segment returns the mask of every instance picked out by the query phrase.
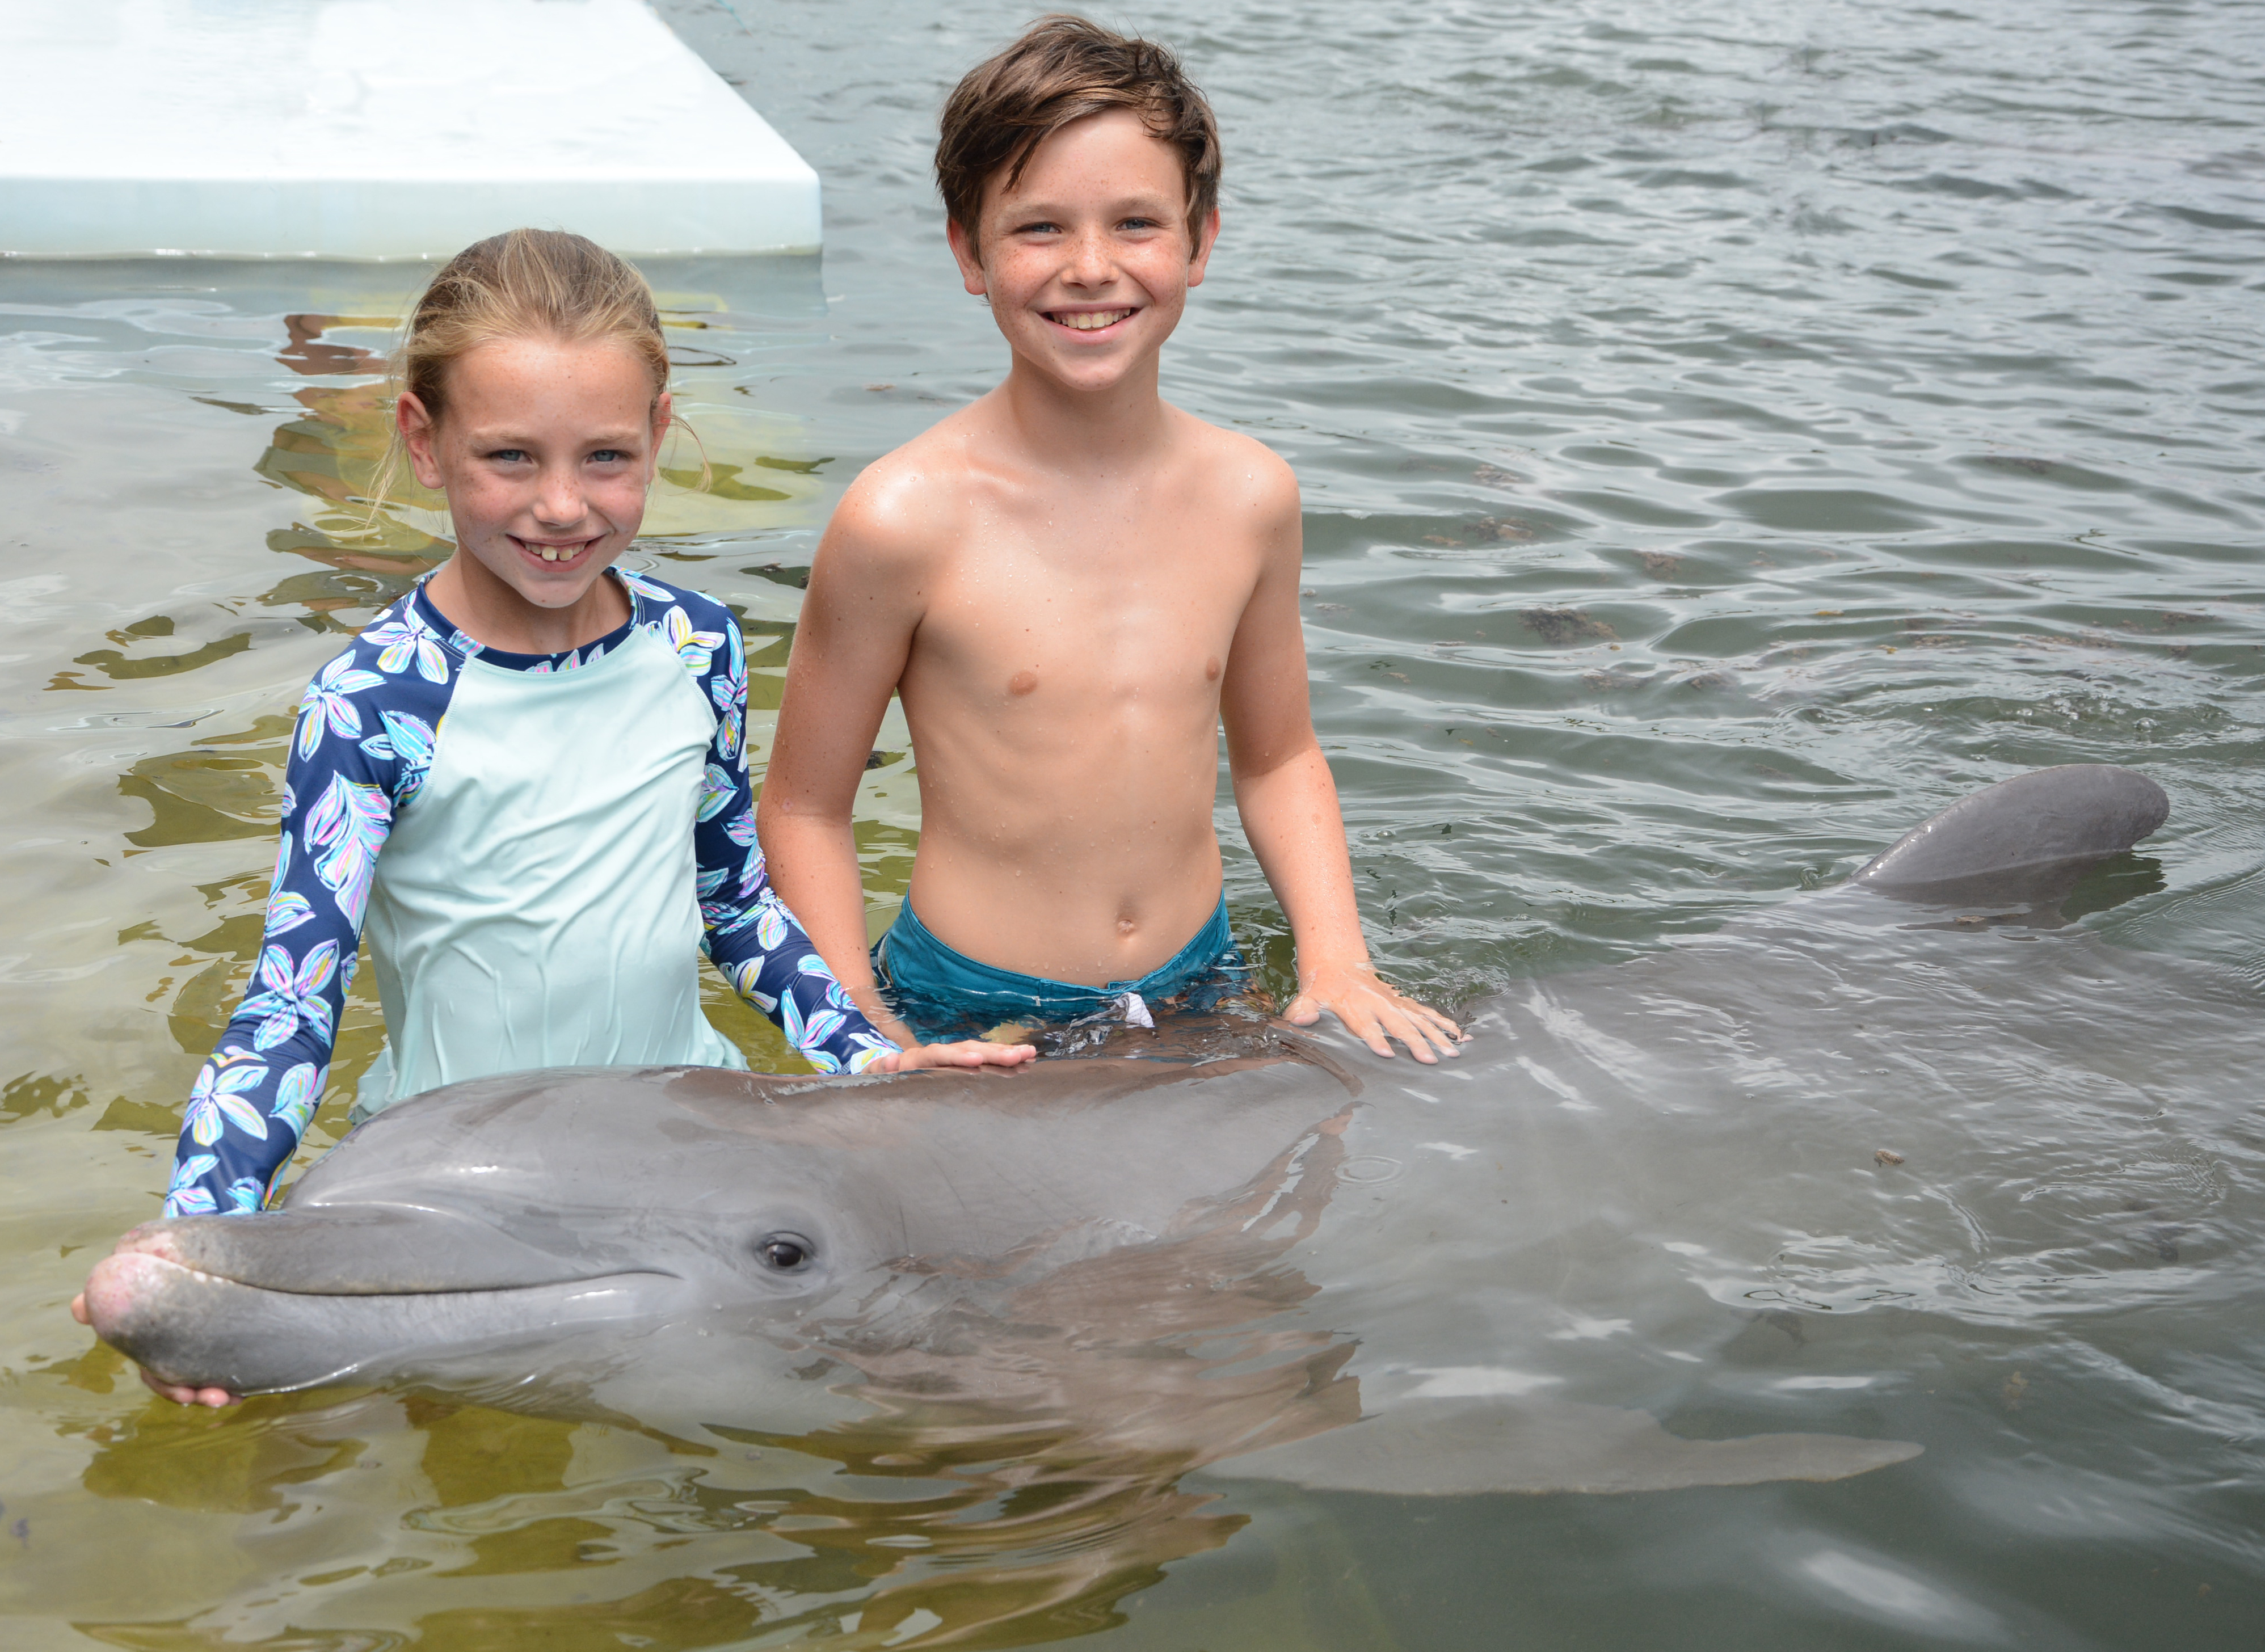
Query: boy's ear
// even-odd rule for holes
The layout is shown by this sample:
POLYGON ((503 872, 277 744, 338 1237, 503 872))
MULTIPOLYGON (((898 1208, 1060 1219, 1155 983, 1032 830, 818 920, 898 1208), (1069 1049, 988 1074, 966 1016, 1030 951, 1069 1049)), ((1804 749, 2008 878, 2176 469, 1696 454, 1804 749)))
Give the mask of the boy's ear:
POLYGON ((955 218, 947 222, 947 239, 954 257, 960 268, 965 290, 971 295, 980 296, 987 295, 987 286, 974 238, 955 218))
POLYGON ((1204 278, 1208 258, 1216 243, 1220 222, 1219 210, 1215 206, 1205 217, 1191 262, 1188 280, 1189 287, 1199 285, 1204 278))
POLYGON ((444 491, 444 478, 433 448, 436 426, 423 403, 414 393, 404 389, 397 397, 395 407, 396 422, 412 471, 420 485, 432 491, 444 491))

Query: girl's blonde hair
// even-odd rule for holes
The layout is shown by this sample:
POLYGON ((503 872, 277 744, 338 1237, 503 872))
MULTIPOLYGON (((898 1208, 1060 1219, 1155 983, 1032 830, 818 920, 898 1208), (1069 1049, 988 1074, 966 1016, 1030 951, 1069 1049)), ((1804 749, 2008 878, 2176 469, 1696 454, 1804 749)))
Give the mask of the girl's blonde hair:
MULTIPOLYGON (((481 345, 505 338, 544 338, 571 344, 612 338, 629 347, 648 373, 654 404, 668 388, 667 349, 652 290, 638 272, 620 258, 579 235, 556 230, 518 229, 478 242, 456 255, 436 274, 418 302, 390 368, 394 390, 415 394, 437 426, 446 417, 448 375, 456 361, 481 345)), ((406 462, 406 453, 397 422, 371 491, 372 509, 379 508, 406 462)))

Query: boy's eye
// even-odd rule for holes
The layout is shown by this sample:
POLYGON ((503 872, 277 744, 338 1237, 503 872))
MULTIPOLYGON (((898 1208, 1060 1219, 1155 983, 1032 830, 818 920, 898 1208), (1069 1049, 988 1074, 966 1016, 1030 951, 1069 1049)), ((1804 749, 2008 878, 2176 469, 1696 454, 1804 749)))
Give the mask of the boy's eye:
POLYGON ((1041 220, 1027 222, 1017 226, 1012 233, 1022 234, 1055 233, 1059 231, 1060 226, 1052 222, 1041 220))

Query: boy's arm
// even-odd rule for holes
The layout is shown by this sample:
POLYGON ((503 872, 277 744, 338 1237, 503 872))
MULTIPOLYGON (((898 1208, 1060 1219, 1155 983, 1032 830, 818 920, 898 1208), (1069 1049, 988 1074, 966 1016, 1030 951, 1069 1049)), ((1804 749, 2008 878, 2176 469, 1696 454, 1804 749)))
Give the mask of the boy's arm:
POLYGON ((870 473, 844 495, 814 556, 756 818, 772 885, 801 921, 813 945, 858 1009, 883 1033, 907 1050, 919 1041, 880 1000, 867 945, 864 891, 852 825, 856 790, 888 701, 903 671, 925 598, 920 549, 903 484, 887 487, 870 473))
POLYGON ((719 643, 702 679, 718 713, 693 832, 703 950, 739 995, 776 1022, 800 1055, 822 1072, 862 1073, 896 1055, 899 1048, 861 1015, 813 951, 808 935, 771 890, 757 835, 746 748, 747 680, 742 644, 733 615, 719 609, 713 615, 719 643))
POLYGON ((724 643, 704 678, 719 712, 694 831, 704 949, 740 995, 775 1021, 804 1058, 823 1072, 896 1072, 923 1066, 1016 1065, 1035 1055, 1032 1045, 1004 1046, 976 1042, 914 1049, 909 1039, 893 1041, 856 1008, 802 926, 772 886, 757 836, 743 736, 746 719, 746 673, 737 624, 728 612, 718 612, 724 643))
POLYGON ((1235 634, 1221 691, 1221 709, 1237 804, 1249 842, 1289 921, 1294 941, 1300 992, 1285 1013, 1293 1022, 1309 1025, 1327 1008, 1379 1055, 1393 1054, 1388 1039, 1397 1037, 1420 1062, 1436 1061, 1433 1047, 1450 1053, 1462 1035, 1451 1020, 1395 990, 1376 974, 1366 947, 1354 894, 1348 848, 1334 782, 1312 728, 1307 664, 1296 598, 1300 557, 1300 520, 1295 481, 1279 461, 1259 475, 1260 494, 1251 504, 1263 519, 1264 564, 1235 634))

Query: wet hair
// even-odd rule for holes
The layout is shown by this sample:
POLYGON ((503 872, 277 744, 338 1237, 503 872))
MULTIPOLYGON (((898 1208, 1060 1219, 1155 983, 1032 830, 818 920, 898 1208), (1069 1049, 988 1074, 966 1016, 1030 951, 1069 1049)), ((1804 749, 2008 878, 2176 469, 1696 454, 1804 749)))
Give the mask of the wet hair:
MULTIPOLYGON (((501 339, 535 338, 570 344, 613 339, 629 348, 649 375, 653 404, 668 389, 667 348, 652 291, 641 274, 625 261, 581 236, 557 230, 518 229, 477 242, 453 257, 436 274, 419 298, 389 367, 394 389, 416 395, 437 426, 446 415, 448 372, 460 359, 481 346, 501 339)), ((382 500, 405 462, 405 449, 397 424, 372 490, 372 503, 382 500)))
POLYGON ((1150 134, 1177 150, 1187 186, 1189 233, 1199 242, 1205 222, 1217 203, 1222 158, 1216 121, 1206 99, 1186 76, 1175 54, 1160 44, 1114 33, 1075 15, 1055 13, 1039 18, 1015 42, 965 75, 945 102, 935 164, 937 185, 949 216, 974 242, 986 191, 994 178, 1009 188, 1018 180, 1038 146, 1053 133, 1084 117, 1121 107, 1135 111, 1150 134))

